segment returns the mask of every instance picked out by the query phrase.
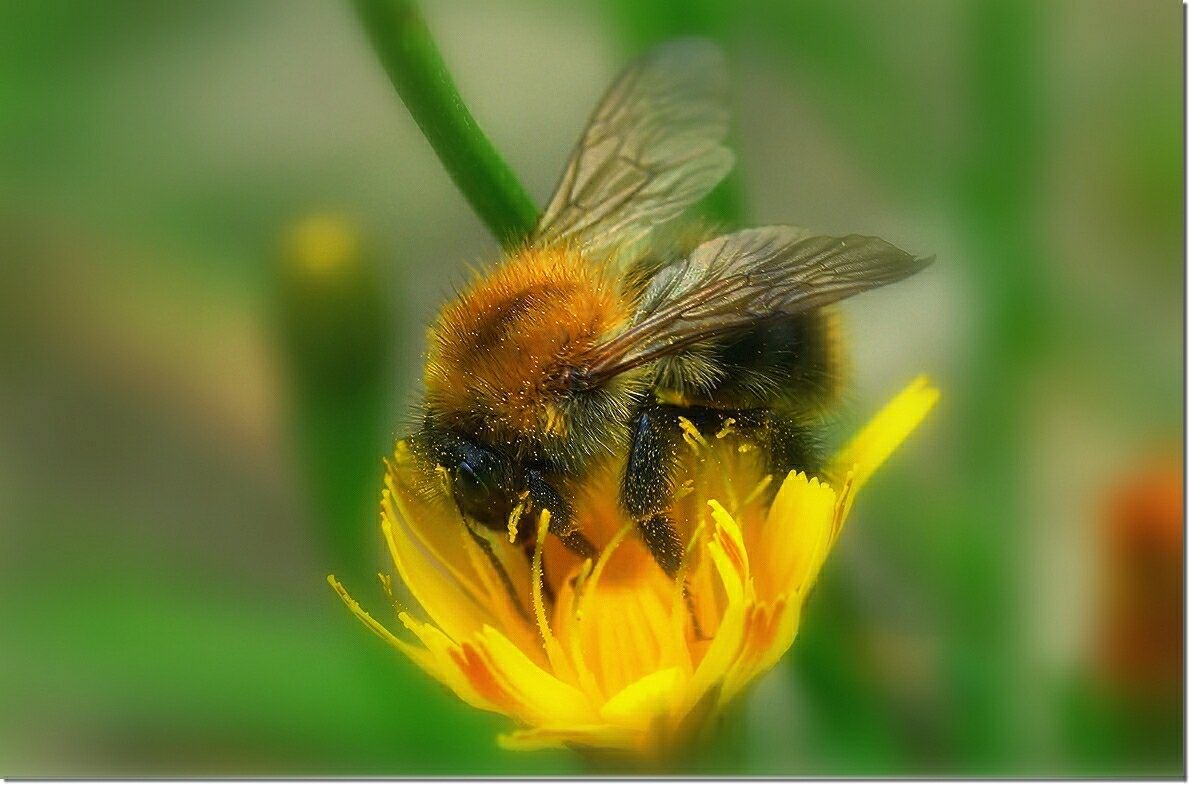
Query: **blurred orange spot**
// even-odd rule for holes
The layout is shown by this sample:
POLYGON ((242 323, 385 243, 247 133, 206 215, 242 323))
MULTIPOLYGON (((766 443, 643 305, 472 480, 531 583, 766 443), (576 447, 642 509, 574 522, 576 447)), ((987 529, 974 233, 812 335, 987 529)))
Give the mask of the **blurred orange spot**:
POLYGON ((1114 488, 1108 501, 1103 534, 1104 565, 1106 578, 1100 652, 1103 677, 1112 690, 1139 700, 1179 699, 1182 691, 1183 669, 1183 561, 1184 511, 1183 476, 1181 464, 1171 460, 1149 466, 1128 476, 1114 488))

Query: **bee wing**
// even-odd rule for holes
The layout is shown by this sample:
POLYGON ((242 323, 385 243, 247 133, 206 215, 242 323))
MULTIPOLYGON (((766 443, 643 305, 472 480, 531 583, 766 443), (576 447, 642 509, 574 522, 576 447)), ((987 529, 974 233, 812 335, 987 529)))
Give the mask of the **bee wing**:
POLYGON ((597 256, 642 240, 654 226, 669 220, 708 193, 730 170, 734 157, 722 143, 728 129, 727 83, 722 54, 712 43, 699 39, 681 39, 660 46, 630 66, 608 90, 593 114, 536 229, 535 240, 542 243, 565 241, 597 256))
POLYGON ((903 279, 928 265, 933 259, 915 257, 878 238, 855 235, 836 237, 816 235, 796 227, 772 226, 745 230, 712 239, 697 247, 689 257, 658 270, 641 297, 632 327, 594 350, 586 375, 594 383, 661 357, 675 355, 692 344, 775 317, 813 310, 859 293, 903 279))

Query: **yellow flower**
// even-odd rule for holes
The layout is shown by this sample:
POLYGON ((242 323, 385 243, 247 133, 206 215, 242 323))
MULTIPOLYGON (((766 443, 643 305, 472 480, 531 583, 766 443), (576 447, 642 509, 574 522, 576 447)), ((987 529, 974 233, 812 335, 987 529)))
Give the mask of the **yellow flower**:
POLYGON ((689 545, 676 581, 666 576, 653 560, 617 504, 618 468, 614 464, 594 472, 576 499, 577 523, 600 550, 598 559, 581 561, 546 534, 548 511, 533 523, 539 531, 531 560, 504 538, 491 537, 492 548, 521 593, 515 602, 444 494, 428 494, 402 443, 389 464, 381 524, 401 579, 420 609, 397 614, 406 632, 396 636, 361 608, 331 575, 330 583, 362 622, 472 706, 510 716, 520 728, 499 738, 502 745, 520 750, 561 745, 657 758, 681 746, 738 693, 777 662, 794 641, 803 602, 843 524, 857 490, 931 409, 939 394, 922 377, 899 394, 845 447, 822 479, 791 472, 774 495, 765 491, 774 478, 763 473, 759 454, 728 427, 714 435, 686 429, 687 453, 674 514, 689 545))

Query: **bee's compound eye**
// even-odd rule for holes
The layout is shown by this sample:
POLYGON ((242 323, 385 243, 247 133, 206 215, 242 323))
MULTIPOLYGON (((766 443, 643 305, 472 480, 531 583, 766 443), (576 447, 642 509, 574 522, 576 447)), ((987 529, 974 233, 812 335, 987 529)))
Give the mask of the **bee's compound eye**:
POLYGON ((461 513, 490 528, 499 529, 505 527, 511 504, 508 495, 501 490, 497 477, 492 474, 489 466, 487 471, 482 461, 476 464, 465 460, 456 465, 453 472, 453 495, 461 513))

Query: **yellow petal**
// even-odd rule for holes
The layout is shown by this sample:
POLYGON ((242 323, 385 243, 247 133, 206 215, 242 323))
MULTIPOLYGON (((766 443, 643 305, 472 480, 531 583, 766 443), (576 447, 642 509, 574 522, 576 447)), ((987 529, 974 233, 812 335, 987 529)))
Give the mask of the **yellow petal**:
POLYGON ((489 711, 500 711, 502 706, 477 691, 464 667, 465 657, 459 646, 452 641, 440 630, 432 625, 419 622, 406 613, 402 613, 398 616, 406 628, 417 637, 429 654, 432 668, 426 668, 427 672, 454 692, 460 699, 477 708, 489 711))
POLYGON ((595 711, 582 691, 560 680, 553 674, 538 666, 496 629, 486 626, 476 640, 489 658, 494 673, 519 704, 516 713, 519 719, 529 725, 579 725, 589 723, 596 719, 595 711))
POLYGON ((424 658, 427 653, 398 638, 360 606, 358 602, 350 595, 342 584, 332 575, 328 575, 327 580, 331 587, 354 615, 367 627, 385 641, 419 664, 426 662, 424 658))
POLYGON ((608 700, 600 711, 600 715, 607 723, 644 731, 652 728, 657 717, 668 713, 680 697, 683 675, 679 668, 668 668, 645 676, 630 684, 608 700))
POLYGON ((715 534, 706 547, 711 556, 728 599, 718 627, 711 642, 694 672, 686 698, 686 708, 693 706, 704 693, 716 684, 722 682, 735 662, 743 645, 746 628, 746 576, 747 564, 738 526, 722 506, 712 501, 711 506, 716 525, 715 534))
MULTIPOLYGON (((670 596, 674 591, 672 581, 666 577, 662 580, 644 580, 638 585, 628 587, 602 586, 592 591, 584 611, 579 650, 593 655, 583 661, 590 666, 600 695, 611 696, 643 676, 676 665, 682 661, 677 652, 676 642, 671 635, 670 596)), ((684 639, 679 642, 685 648, 684 639)))
POLYGON ((831 475, 838 483, 851 472, 852 476, 853 493, 863 486, 874 472, 917 426, 938 400, 940 392, 930 384, 924 375, 916 379, 883 408, 851 441, 838 455, 834 461, 831 475))
POLYGON ((728 701, 749 684, 776 664, 794 642, 800 616, 800 602, 790 598, 782 598, 773 605, 752 606, 745 647, 732 671, 725 682, 721 700, 728 701))
POLYGON ((464 543, 458 536, 458 531, 464 531, 464 525, 451 501, 442 494, 428 493, 420 470, 414 464, 404 441, 398 442, 391 460, 386 461, 385 491, 382 497, 382 508, 395 518, 398 514, 411 535, 430 556, 473 596, 483 596, 481 584, 471 570, 464 543))
POLYGON ((791 473, 782 484, 770 508, 765 523, 750 530, 749 554, 756 579, 757 595, 763 601, 775 601, 778 596, 802 592, 808 589, 825 557, 834 517, 836 494, 831 487, 802 473, 791 473))
POLYGON ((574 587, 575 595, 572 615, 566 622, 568 649, 576 666, 576 678, 590 696, 597 697, 606 695, 609 688, 614 690, 627 681, 619 672, 622 666, 622 658, 618 656, 619 642, 609 632, 619 633, 619 627, 608 630, 604 621, 610 612, 615 613, 619 608, 608 608, 606 600, 602 602, 601 579, 609 563, 635 525, 629 523, 622 526, 603 547, 584 580, 574 587))
MULTIPOLYGON (((526 615, 528 604, 523 598, 524 592, 519 592, 521 596, 515 601, 510 595, 506 585, 488 557, 472 539, 470 534, 460 528, 459 536, 464 540, 463 544, 470 559, 473 571, 483 586, 483 596, 487 598, 487 609, 497 621, 499 626, 516 645, 544 663, 545 657, 538 640, 537 628, 530 623, 526 615)), ((498 546, 493 549, 515 587, 523 587, 529 580, 523 576, 518 584, 518 571, 509 568, 507 560, 500 558, 498 546)), ((519 561, 524 566, 525 560, 522 555, 519 561)))
MULTIPOLYGON (((432 621, 457 643, 473 634, 484 625, 492 623, 492 617, 462 585, 457 582, 448 570, 413 539, 401 514, 390 505, 386 505, 382 520, 382 529, 387 540, 392 558, 405 585, 432 621)), ((466 555, 460 546, 460 555, 465 559, 466 555)))
POLYGON ((635 739, 637 735, 628 729, 608 724, 593 724, 567 727, 544 727, 521 730, 498 736, 498 743, 504 749, 514 751, 533 751, 571 746, 604 749, 629 749, 635 746, 635 739))
POLYGON ((433 627, 415 622, 405 614, 401 614, 401 619, 407 628, 417 636, 422 643, 423 647, 413 645, 397 637, 365 611, 333 576, 328 576, 328 582, 351 611, 371 630, 411 660, 426 673, 454 691, 464 701, 480 709, 491 710, 495 707, 476 693, 448 654, 453 645, 440 631, 433 627))
POLYGON ((918 378, 886 405, 837 456, 830 471, 832 477, 839 487, 837 507, 832 527, 831 544, 837 538, 847 517, 856 494, 881 464, 917 426, 937 401, 940 393, 923 376, 918 378))
POLYGON ((594 675, 587 664, 577 618, 577 607, 582 589, 591 574, 593 563, 591 559, 587 559, 576 567, 561 584, 555 601, 554 628, 557 639, 565 648, 570 661, 573 666, 576 682, 586 694, 589 700, 597 703, 602 702, 603 697, 594 675))
POLYGON ((708 549, 718 568, 730 601, 743 598, 750 576, 747 551, 740 528, 734 519, 718 501, 712 499, 708 502, 715 522, 715 532, 712 540, 708 545, 708 549))

